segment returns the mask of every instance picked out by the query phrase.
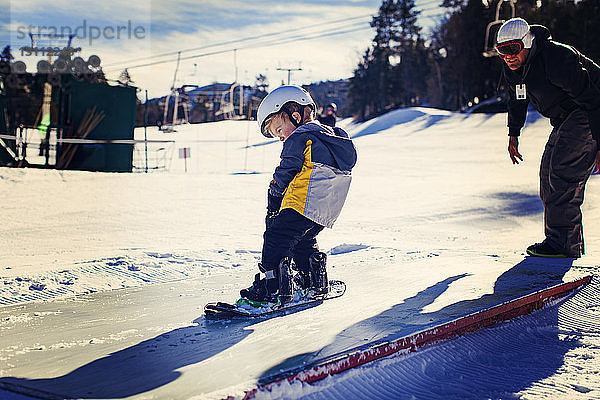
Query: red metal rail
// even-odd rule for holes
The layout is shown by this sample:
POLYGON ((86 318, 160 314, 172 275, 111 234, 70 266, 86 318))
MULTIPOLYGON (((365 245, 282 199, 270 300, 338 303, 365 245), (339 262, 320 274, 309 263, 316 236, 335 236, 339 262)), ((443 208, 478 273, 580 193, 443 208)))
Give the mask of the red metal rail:
POLYGON ((336 357, 309 366, 301 372, 291 372, 290 376, 257 387, 245 393, 244 400, 252 399, 258 390, 269 390, 274 386, 286 381, 290 382, 297 381, 307 383, 311 383, 370 362, 399 352, 406 353, 414 352, 421 347, 493 325, 497 323, 530 313, 543 307, 550 302, 566 295, 591 281, 592 276, 586 276, 578 280, 557 285, 501 304, 413 334, 390 342, 377 343, 368 349, 352 350, 336 357))

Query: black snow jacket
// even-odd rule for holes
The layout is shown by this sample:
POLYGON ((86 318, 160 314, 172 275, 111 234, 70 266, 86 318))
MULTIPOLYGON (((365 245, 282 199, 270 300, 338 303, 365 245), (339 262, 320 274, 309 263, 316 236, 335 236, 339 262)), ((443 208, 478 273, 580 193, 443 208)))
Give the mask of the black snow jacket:
POLYGON ((525 122, 527 110, 529 103, 544 116, 550 118, 552 126, 557 126, 576 108, 585 110, 588 114, 592 135, 600 146, 600 67, 573 47, 551 40, 550 33, 546 27, 539 25, 531 25, 531 32, 536 36, 525 64, 514 72, 504 63, 503 74, 509 98, 508 105, 508 118, 509 136, 518 136, 525 122), (521 100, 516 100, 516 85, 525 83, 527 99, 521 100))
POLYGON ((319 123, 320 122, 325 125, 327 125, 331 127, 335 127, 336 122, 336 118, 335 115, 331 114, 332 115, 318 116, 319 123))

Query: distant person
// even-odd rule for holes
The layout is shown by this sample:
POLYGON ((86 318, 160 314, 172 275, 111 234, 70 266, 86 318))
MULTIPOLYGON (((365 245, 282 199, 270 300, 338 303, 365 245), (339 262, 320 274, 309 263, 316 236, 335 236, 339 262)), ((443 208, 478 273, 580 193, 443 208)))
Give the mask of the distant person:
POLYGON ((249 300, 250 305, 263 305, 267 303, 289 302, 293 297, 292 268, 299 271, 294 280, 297 288, 311 291, 316 294, 327 294, 326 254, 319 251, 316 236, 326 227, 331 228, 340 213, 348 192, 351 180, 351 171, 357 159, 355 147, 345 131, 316 123, 314 119, 316 104, 306 90, 297 86, 281 86, 270 93, 263 99, 258 109, 257 118, 263 136, 279 138, 283 143, 280 165, 276 168, 268 190, 267 212, 261 263, 258 270, 265 275, 257 274, 252 286, 240 291, 241 298, 249 300))
POLYGON ((531 25, 521 18, 514 18, 505 22, 498 31, 496 50, 504 62, 503 75, 508 95, 508 123, 509 135, 508 152, 514 165, 524 160, 518 149, 518 139, 526 118, 529 103, 541 114, 550 119, 553 129, 546 144, 541 161, 540 172, 540 195, 544 208, 545 240, 527 247, 527 253, 532 256, 577 258, 584 254, 581 206, 583 202, 585 185, 592 171, 600 167, 600 153, 597 148, 600 141, 600 67, 572 46, 553 41, 547 28, 540 25, 531 25))
POLYGON ((336 117, 337 107, 335 103, 329 103, 324 109, 322 114, 318 116, 318 119, 322 124, 327 125, 331 127, 335 127, 336 121, 336 117))

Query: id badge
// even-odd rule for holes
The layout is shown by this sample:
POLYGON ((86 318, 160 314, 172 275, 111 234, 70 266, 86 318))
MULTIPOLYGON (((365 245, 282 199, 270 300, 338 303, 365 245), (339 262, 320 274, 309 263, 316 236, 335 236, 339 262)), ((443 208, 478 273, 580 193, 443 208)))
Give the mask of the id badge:
POLYGON ((516 99, 519 100, 523 100, 527 98, 526 93, 526 85, 524 84, 519 84, 521 85, 516 85, 516 99))

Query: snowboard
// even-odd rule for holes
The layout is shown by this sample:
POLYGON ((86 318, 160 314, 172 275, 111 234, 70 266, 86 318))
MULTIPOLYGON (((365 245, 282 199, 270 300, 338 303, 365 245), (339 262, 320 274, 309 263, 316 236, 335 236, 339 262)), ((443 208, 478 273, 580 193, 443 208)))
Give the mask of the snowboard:
POLYGON ((296 291, 291 302, 283 304, 271 304, 264 306, 258 306, 252 305, 242 300, 234 304, 222 302, 212 302, 205 305, 204 309, 206 317, 213 318, 231 318, 235 317, 242 318, 254 318, 261 317, 278 313, 284 313, 287 311, 320 304, 324 301, 340 297, 345 293, 346 287, 344 282, 337 280, 330 280, 328 294, 312 295, 308 293, 303 293, 303 291, 296 291))

